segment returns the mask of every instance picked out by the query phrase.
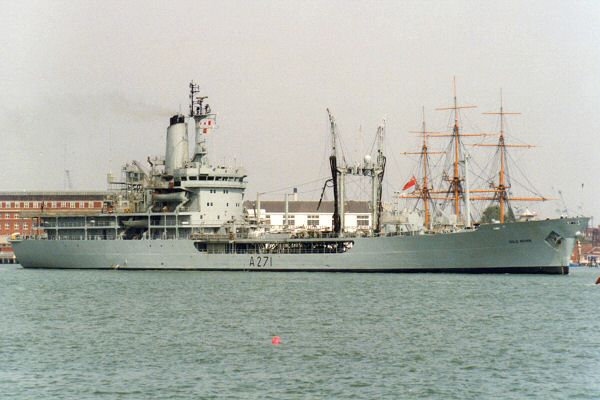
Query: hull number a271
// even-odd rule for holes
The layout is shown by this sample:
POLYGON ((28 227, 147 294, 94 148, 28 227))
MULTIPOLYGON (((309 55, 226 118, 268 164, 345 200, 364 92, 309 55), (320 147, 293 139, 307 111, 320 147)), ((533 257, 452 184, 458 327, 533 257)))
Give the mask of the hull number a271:
POLYGON ((272 257, 268 256, 256 256, 258 257, 251 256, 250 259, 249 263, 249 267, 268 267, 266 266, 272 267, 272 257))

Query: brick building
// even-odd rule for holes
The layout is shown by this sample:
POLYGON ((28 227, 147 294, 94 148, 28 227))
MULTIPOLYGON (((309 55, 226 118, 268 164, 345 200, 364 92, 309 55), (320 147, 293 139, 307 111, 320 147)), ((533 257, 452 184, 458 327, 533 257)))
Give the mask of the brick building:
POLYGON ((36 212, 52 213, 54 212, 63 214, 67 213, 98 212, 102 210, 105 192, 87 191, 67 191, 63 192, 51 191, 8 191, 0 193, 0 263, 11 260, 13 256, 8 240, 13 233, 18 233, 22 235, 29 235, 33 233, 32 226, 32 218, 24 218, 23 214, 30 215, 36 212))

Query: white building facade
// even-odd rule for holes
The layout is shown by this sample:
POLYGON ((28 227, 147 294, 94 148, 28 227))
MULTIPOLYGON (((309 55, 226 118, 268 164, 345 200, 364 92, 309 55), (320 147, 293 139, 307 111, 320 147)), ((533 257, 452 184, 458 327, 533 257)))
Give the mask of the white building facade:
MULTIPOLYGON (((286 208, 285 201, 260 201, 260 216, 261 224, 270 226, 272 230, 295 229, 321 230, 325 231, 333 229, 333 212, 334 206, 333 201, 323 201, 318 209, 319 201, 307 201, 289 200, 287 207, 287 222, 286 219, 286 208)), ((345 212, 344 225, 344 230, 350 232, 358 230, 371 230, 372 218, 370 202, 364 201, 346 201, 344 208, 345 212)), ((250 218, 255 218, 256 210, 256 201, 246 201, 244 205, 250 218)))

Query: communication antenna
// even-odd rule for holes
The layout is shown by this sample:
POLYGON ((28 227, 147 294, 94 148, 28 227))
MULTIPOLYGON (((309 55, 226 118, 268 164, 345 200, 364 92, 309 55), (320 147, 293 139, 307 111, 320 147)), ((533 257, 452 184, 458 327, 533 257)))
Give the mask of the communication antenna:
POLYGON ((71 170, 65 169, 65 179, 64 186, 65 190, 71 190, 73 189, 71 180, 70 171, 71 170))

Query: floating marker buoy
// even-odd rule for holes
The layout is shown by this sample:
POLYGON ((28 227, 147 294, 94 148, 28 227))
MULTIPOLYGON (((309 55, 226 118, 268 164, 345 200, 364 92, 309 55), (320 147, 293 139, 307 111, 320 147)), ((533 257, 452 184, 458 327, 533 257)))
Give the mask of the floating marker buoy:
POLYGON ((600 284, 600 275, 595 282, 595 284, 600 284))
POLYGON ((272 344, 277 346, 278 345, 281 343, 281 340, 279 336, 273 336, 272 340, 272 344))

